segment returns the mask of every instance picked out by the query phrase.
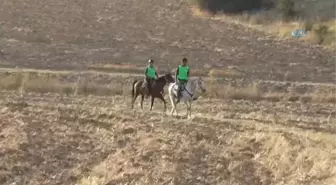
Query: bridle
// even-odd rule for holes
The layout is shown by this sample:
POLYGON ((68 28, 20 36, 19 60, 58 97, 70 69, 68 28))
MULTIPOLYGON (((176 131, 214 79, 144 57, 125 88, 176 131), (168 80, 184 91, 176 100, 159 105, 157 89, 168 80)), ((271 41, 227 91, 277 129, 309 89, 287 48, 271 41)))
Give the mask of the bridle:
MULTIPOLYGON (((169 83, 168 75, 170 75, 170 73, 168 73, 164 75, 164 80, 165 78, 166 83, 169 83)), ((171 75, 170 78, 172 79, 171 75)))
POLYGON ((198 79, 198 85, 203 92, 207 91, 206 90, 203 86, 200 85, 201 81, 200 83, 201 79, 198 79))
POLYGON ((193 93, 193 94, 188 91, 186 87, 185 88, 184 90, 191 96, 189 97, 194 97, 192 96, 196 93, 193 93))
MULTIPOLYGON (((190 93, 185 86, 184 84, 184 90, 188 93, 190 97, 193 97, 195 93, 190 93)), ((202 79, 197 79, 197 85, 203 90, 201 91, 206 91, 200 84, 200 80, 202 79)))
MULTIPOLYGON (((185 83, 184 88, 184 90, 188 93, 190 97, 194 97, 192 96, 196 93, 191 93, 187 90, 186 85, 185 83)), ((187 81, 187 83, 188 83, 188 82, 187 81)))

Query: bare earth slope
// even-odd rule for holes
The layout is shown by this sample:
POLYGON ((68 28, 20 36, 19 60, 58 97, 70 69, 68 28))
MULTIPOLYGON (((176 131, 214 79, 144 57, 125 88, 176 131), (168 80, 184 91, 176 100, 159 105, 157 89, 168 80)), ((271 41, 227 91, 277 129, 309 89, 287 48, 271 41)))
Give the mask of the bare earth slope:
MULTIPOLYGON (((137 185, 166 185, 170 184, 183 185, 305 185, 330 185, 335 183, 335 144, 334 140, 335 128, 334 104, 310 104, 263 102, 210 100, 205 99, 195 102, 193 109, 195 117, 190 121, 179 117, 171 117, 161 113, 162 104, 157 103, 154 112, 129 110, 129 100, 119 96, 112 97, 78 96, 68 97, 52 94, 42 96, 32 93, 28 94, 22 99, 15 93, 2 92, 0 102, 0 184, 69 185, 137 185)), ((145 109, 149 106, 146 101, 145 109)))
POLYGON ((192 15, 189 5, 183 0, 145 0, 139 1, 133 0, 61 1, 44 0, 44 1, 32 0, 28 2, 24 0, 11 1, 7 0, 0 0, 0 48, 1 52, 0 57, 1 65, 9 67, 17 66, 25 67, 62 69, 66 68, 85 69, 88 64, 122 62, 142 64, 150 57, 157 60, 162 70, 167 70, 176 66, 182 56, 187 56, 192 63, 193 68, 202 68, 206 64, 214 66, 236 66, 246 73, 246 77, 271 80, 283 80, 286 73, 287 79, 299 81, 333 82, 335 78, 335 58, 332 52, 316 47, 304 45, 298 42, 288 41, 279 41, 262 33, 254 32, 240 26, 226 23, 219 20, 213 20, 198 18, 192 15))
MULTIPOLYGON (((279 99, 225 100, 200 98, 193 104, 191 120, 162 114, 162 103, 156 100, 154 111, 148 112, 148 99, 143 111, 130 109, 129 84, 123 88, 130 77, 96 73, 78 74, 72 71, 62 74, 58 72, 43 75, 42 71, 31 71, 32 75, 26 75, 19 70, 12 77, 8 71, 1 75, 0 102, 0 184, 33 185, 88 185, 145 184, 166 185, 170 184, 185 185, 284 185, 296 185, 335 184, 335 113, 333 101, 307 101, 299 96, 290 101, 279 99), (90 95, 84 96, 76 91, 81 88, 90 95), (123 96, 112 95, 112 91, 123 96), (97 96, 102 89, 102 96, 97 96)), ((303 95, 313 93, 320 99, 334 92, 335 64, 333 52, 291 41, 279 41, 262 33, 251 31, 242 27, 217 20, 210 20, 193 16, 189 6, 185 0, 73 0, 69 1, 61 0, 0 0, 0 67, 13 67, 86 70, 90 65, 104 63, 131 63, 144 66, 148 58, 156 59, 161 70, 169 70, 176 66, 184 55, 188 57, 193 68, 202 69, 206 66, 221 67, 235 66, 246 74, 242 78, 269 80, 259 84, 262 92, 289 93, 299 91, 303 95), (296 87, 289 83, 273 83, 285 80, 285 75, 288 80, 330 83, 326 87, 318 83, 298 83, 296 87)), ((185 114, 185 106, 179 104, 180 115, 185 114)), ((216 84, 218 89, 227 88, 222 84, 216 84)))

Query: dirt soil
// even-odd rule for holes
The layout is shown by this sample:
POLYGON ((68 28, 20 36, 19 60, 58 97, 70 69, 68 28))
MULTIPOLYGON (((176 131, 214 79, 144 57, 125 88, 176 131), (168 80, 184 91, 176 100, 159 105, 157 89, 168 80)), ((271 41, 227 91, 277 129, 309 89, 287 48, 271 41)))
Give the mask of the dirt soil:
MULTIPOLYGON (((155 111, 151 113, 146 111, 129 110, 129 99, 122 96, 109 97, 81 96, 73 97, 50 94, 41 95, 30 93, 23 97, 14 92, 2 92, 0 101, 1 139, 0 146, 0 184, 32 184, 36 185, 71 184, 83 185, 146 184, 224 184, 250 185, 285 184, 335 184, 335 145, 334 141, 335 129, 335 112, 333 104, 314 104, 263 102, 199 99, 193 107, 194 116, 191 121, 184 119, 184 107, 180 105, 180 117, 171 117, 162 113, 163 104, 155 104, 155 111)), ((150 105, 145 104, 146 110, 150 105)))
POLYGON ((94 84, 116 89, 140 76, 125 74, 107 74, 92 72, 86 74, 79 72, 54 70, 87 70, 91 65, 128 63, 144 66, 149 57, 155 59, 161 73, 177 66, 183 56, 187 56, 193 69, 216 68, 235 68, 243 73, 234 83, 221 79, 216 79, 220 89, 228 86, 236 90, 258 80, 261 92, 296 94, 302 97, 310 93, 321 99, 335 93, 335 54, 318 46, 306 45, 298 41, 285 41, 221 20, 209 19, 193 16, 189 3, 183 0, 112 0, 81 1, 23 0, 0 0, 0 67, 16 68, 52 69, 49 75, 44 72, 31 70, 31 75, 39 79, 30 82, 30 86, 15 78, 9 78, 11 72, 22 73, 19 69, 9 70, 1 68, 0 119, 0 184, 9 185, 190 185, 335 185, 336 168, 335 119, 335 101, 315 101, 251 99, 240 100, 199 98, 192 106, 193 119, 185 120, 185 105, 178 104, 179 116, 172 116, 162 113, 163 105, 156 100, 154 111, 149 112, 148 100, 145 101, 145 110, 140 110, 138 104, 134 110, 130 109, 130 93, 128 87, 119 92, 123 96, 111 95, 54 94, 42 85, 48 83, 48 87, 55 90, 56 85, 44 80, 45 76, 60 79, 58 85, 75 84, 81 75, 94 84), (25 92, 22 87, 30 87, 25 92))
POLYGON ((110 1, 106 0, 88 1, 57 1, 47 0, 43 1, 31 0, 28 4, 25 0, 9 1, 2 0, 0 8, 0 59, 2 67, 21 67, 59 69, 86 69, 90 64, 107 63, 134 63, 144 66, 149 57, 156 60, 161 70, 170 70, 178 64, 183 56, 188 57, 193 68, 200 69, 206 67, 225 68, 229 66, 235 66, 244 73, 247 78, 254 79, 281 80, 288 79, 293 81, 334 82, 335 76, 335 60, 334 53, 313 45, 306 45, 298 41, 283 41, 249 29, 223 21, 196 17, 192 14, 190 6, 185 0, 173 0, 166 1, 144 0, 140 2, 135 0, 120 0, 110 1))

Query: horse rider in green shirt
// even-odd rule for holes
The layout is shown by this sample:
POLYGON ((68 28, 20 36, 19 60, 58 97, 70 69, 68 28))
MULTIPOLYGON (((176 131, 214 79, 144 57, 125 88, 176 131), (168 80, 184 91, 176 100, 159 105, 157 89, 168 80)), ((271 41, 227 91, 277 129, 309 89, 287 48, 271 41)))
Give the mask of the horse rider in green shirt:
POLYGON ((157 71, 156 70, 154 66, 154 60, 150 59, 148 61, 149 65, 146 67, 145 72, 145 81, 147 85, 148 90, 147 97, 150 95, 151 91, 152 83, 153 85, 155 81, 158 77, 157 71))
POLYGON ((189 74, 190 69, 188 65, 187 67, 187 62, 188 62, 186 58, 183 58, 182 60, 182 64, 180 65, 179 66, 176 71, 176 81, 178 85, 177 96, 177 104, 180 100, 181 95, 182 97, 181 91, 183 85, 184 88, 187 82, 188 82, 189 76, 190 72, 189 74))

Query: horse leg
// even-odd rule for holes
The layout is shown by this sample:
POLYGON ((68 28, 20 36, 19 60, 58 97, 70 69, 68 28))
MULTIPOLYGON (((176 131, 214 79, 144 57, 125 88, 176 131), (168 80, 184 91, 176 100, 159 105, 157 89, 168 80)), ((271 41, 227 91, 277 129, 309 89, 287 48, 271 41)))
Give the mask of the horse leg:
POLYGON ((166 103, 167 103, 161 93, 160 96, 158 98, 162 100, 164 104, 164 113, 166 110, 166 103))
POLYGON ((169 89, 169 96, 172 106, 171 111, 171 115, 173 115, 175 109, 176 112, 176 106, 174 96, 174 94, 173 94, 171 89, 169 89))
POLYGON ((139 94, 137 91, 135 95, 133 98, 132 103, 132 108, 131 106, 132 110, 134 107, 134 103, 139 94))
POLYGON ((180 101, 179 102, 175 101, 177 100, 177 97, 174 96, 173 99, 174 104, 173 102, 174 105, 174 108, 176 116, 178 116, 177 108, 177 104, 181 101, 182 97, 182 92, 180 92, 180 94, 178 94, 179 92, 178 91, 176 92, 178 96, 180 96, 179 99, 180 97, 180 101))
POLYGON ((178 116, 178 114, 176 104, 177 106, 176 102, 174 108, 176 116, 178 116))
POLYGON ((151 97, 151 103, 150 112, 152 109, 154 101, 154 97, 152 95, 151 97))
POLYGON ((171 109, 171 114, 172 116, 175 110, 176 112, 176 105, 173 99, 171 99, 172 108, 171 109))
POLYGON ((191 113, 192 105, 192 101, 189 101, 189 118, 191 118, 191 113))
POLYGON ((188 118, 189 109, 188 102, 183 102, 186 104, 187 110, 187 116, 188 118))
POLYGON ((186 115, 188 119, 189 117, 190 106, 189 101, 185 101, 184 103, 186 104, 187 108, 187 115, 186 115))
POLYGON ((144 94, 141 94, 141 109, 143 109, 143 104, 144 98, 144 94))

